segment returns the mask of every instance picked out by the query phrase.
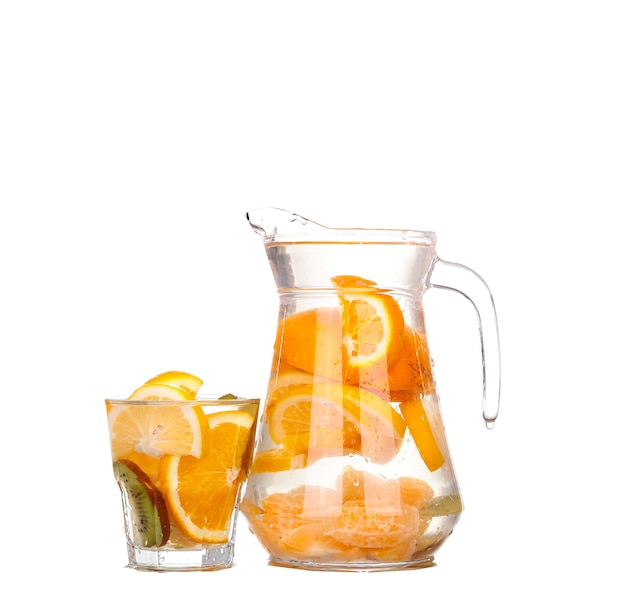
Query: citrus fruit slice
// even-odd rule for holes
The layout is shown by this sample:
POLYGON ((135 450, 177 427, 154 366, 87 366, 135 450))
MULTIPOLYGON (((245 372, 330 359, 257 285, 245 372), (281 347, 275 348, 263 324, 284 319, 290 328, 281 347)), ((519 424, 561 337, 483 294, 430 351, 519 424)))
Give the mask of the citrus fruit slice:
POLYGON ((252 465, 252 474, 269 473, 273 473, 304 468, 307 464, 307 458, 305 453, 301 451, 297 451, 284 448, 275 448, 256 453, 252 465))
POLYGON ((160 487, 159 472, 160 458, 152 457, 144 453, 133 450, 124 455, 124 460, 129 461, 140 468, 149 478, 156 487, 160 487))
MULTIPOLYGON (((298 558, 305 557, 309 558, 313 557, 336 558, 339 560, 351 559, 345 554, 350 548, 326 534, 326 529, 323 519, 318 521, 306 522, 300 524, 280 536, 279 543, 282 552, 288 553, 287 558, 297 557, 298 558)), ((274 523, 273 518, 268 518, 267 522, 274 523)))
POLYGON ((312 462, 324 456, 337 455, 341 455, 344 451, 347 453, 356 453, 360 450, 361 444, 361 437, 357 429, 349 425, 344 425, 344 428, 330 428, 313 426, 309 432, 303 432, 286 435, 283 444, 286 449, 290 449, 299 452, 306 453, 312 462))
POLYGON ((348 558, 346 552, 348 548, 325 535, 323 526, 328 512, 340 506, 339 494, 334 490, 326 487, 311 485, 301 485, 285 493, 273 493, 262 499, 259 506, 252 503, 249 499, 245 499, 242 505, 242 510, 248 519, 250 528, 264 546, 273 556, 284 559, 321 556, 328 557, 338 556, 338 561, 348 558))
POLYGON ((422 400, 418 399, 411 401, 405 401, 400 404, 400 410, 412 437, 422 458, 428 469, 432 472, 440 468, 445 462, 445 458, 440 448, 434 433, 422 400))
POLYGON ((166 384, 153 382, 155 383, 146 383, 133 392, 128 399, 132 401, 187 401, 195 399, 188 390, 184 388, 166 384))
POLYGON ((337 511, 337 515, 328 517, 325 526, 325 535, 332 537, 339 542, 350 546, 368 548, 380 548, 393 547, 404 543, 411 538, 419 524, 419 513, 417 508, 400 504, 395 500, 380 499, 373 501, 358 500, 345 502, 337 511))
MULTIPOLYGON (((360 453, 375 462, 380 463, 391 460, 400 448, 403 438, 406 426, 402 418, 392 405, 374 394, 357 387, 335 383, 319 383, 312 385, 294 385, 282 388, 272 393, 268 402, 266 413, 268 429, 272 440, 278 445, 282 444, 289 435, 308 433, 308 445, 311 450, 311 437, 336 437, 332 432, 317 432, 321 429, 331 429, 340 430, 348 442, 353 442, 355 435, 360 436, 360 453)), ((343 448, 349 448, 349 444, 344 443, 343 448)))
POLYGON ((131 452, 136 451, 154 457, 159 457, 165 454, 188 455, 198 456, 202 453, 203 435, 207 419, 199 407, 176 405, 152 405, 130 401, 126 403, 120 402, 108 408, 108 420, 113 458, 118 459, 131 452))
POLYGON ((404 318, 400 306, 392 296, 377 289, 374 282, 355 276, 338 276, 331 279, 339 291, 339 297, 342 307, 342 349, 344 381, 351 383, 358 383, 365 379, 378 375, 388 370, 396 361, 400 353, 404 339, 404 318))
POLYGON ((295 369, 319 376, 328 379, 339 381, 343 380, 342 355, 342 336, 341 309, 337 306, 325 306, 303 311, 287 316, 279 326, 275 349, 275 354, 280 354, 281 362, 281 368, 285 363, 295 369))
POLYGON ((207 419, 209 429, 207 447, 214 463, 221 469, 240 470, 245 475, 249 468, 252 449, 254 445, 253 437, 249 437, 256 420, 254 415, 245 410, 227 410, 208 414, 207 419))
POLYGON ((404 337, 401 349, 395 363, 385 371, 381 369, 379 377, 374 375, 361 380, 361 385, 365 388, 380 394, 391 401, 403 401, 435 393, 435 383, 433 375, 430 353, 425 335, 407 325, 404 331, 404 337))
POLYGON ((271 378, 269 385, 271 390, 275 390, 288 385, 301 384, 311 384, 318 380, 312 373, 290 365, 283 360, 278 368, 271 378))
POLYGON ((364 278, 360 276, 352 275, 339 275, 331 278, 333 285, 338 288, 371 288, 377 286, 376 282, 364 278))
POLYGON ((146 381, 146 384, 156 383, 170 385, 187 390, 194 398, 203 383, 202 379, 193 374, 182 371, 165 371, 146 381))
POLYGON ((200 457, 184 456, 168 456, 163 458, 160 469, 161 484, 168 509, 178 528, 188 537, 197 542, 223 543, 228 541, 230 525, 241 485, 247 474, 245 459, 249 457, 254 421, 254 417, 246 412, 230 412, 213 413, 207 417, 209 427, 206 446, 200 457))
POLYGON ((425 506, 430 503, 434 496, 434 489, 427 483, 420 479, 412 477, 399 477, 398 482, 400 489, 400 493, 403 503, 416 507, 421 510, 425 506))
POLYGON ((391 500, 420 509, 430 502, 434 495, 434 490, 429 484, 422 480, 414 477, 384 478, 365 471, 354 469, 347 465, 343 472, 337 479, 337 488, 341 493, 344 502, 351 501, 391 500))

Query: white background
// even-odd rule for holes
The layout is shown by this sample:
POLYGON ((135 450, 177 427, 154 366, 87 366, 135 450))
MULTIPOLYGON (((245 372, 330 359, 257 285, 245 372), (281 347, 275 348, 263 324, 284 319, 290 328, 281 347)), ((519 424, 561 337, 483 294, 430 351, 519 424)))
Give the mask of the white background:
POLYGON ((0 307, 2 582, 26 594, 35 582, 73 593, 96 587, 109 593, 215 593, 251 582, 249 590, 276 595, 374 591, 389 593, 548 593, 576 588, 623 595, 624 475, 624 200, 626 196, 626 21, 623 3, 603 1, 257 2, 26 2, 0 4, 0 307), (449 441, 466 509, 453 535, 438 553, 436 568, 376 574, 318 573, 268 567, 266 555, 241 521, 234 569, 210 574, 146 574, 127 569, 118 492, 111 475, 103 397, 128 393, 158 371, 183 368, 204 378, 206 391, 263 394, 268 373, 277 299, 260 238, 250 230, 244 213, 261 205, 286 208, 328 226, 405 227, 437 231, 439 256, 474 267, 489 283, 499 312, 502 353, 501 416, 492 432, 485 429, 480 413, 480 367, 476 317, 468 301, 432 289, 430 327, 449 441))

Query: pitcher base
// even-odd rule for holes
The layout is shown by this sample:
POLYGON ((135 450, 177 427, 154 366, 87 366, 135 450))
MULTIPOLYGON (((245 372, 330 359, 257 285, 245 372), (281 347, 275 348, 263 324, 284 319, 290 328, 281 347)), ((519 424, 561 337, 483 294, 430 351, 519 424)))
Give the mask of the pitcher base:
POLYGON ((384 562, 379 563, 370 561, 363 562, 341 563, 317 562, 316 561, 306 562, 294 560, 285 560, 274 557, 270 557, 268 564, 272 566, 282 567, 315 571, 371 572, 408 570, 432 567, 436 566, 433 556, 420 559, 409 561, 393 563, 384 562))

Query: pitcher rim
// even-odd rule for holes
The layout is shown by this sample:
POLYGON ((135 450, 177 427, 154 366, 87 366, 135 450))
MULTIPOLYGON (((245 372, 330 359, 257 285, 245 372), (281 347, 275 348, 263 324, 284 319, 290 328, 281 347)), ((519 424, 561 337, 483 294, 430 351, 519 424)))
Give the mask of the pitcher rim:
POLYGON ((398 228, 344 227, 333 227, 320 224, 313 220, 281 208, 267 207, 262 207, 247 211, 246 217, 253 230, 262 237, 265 243, 339 244, 352 243, 372 243, 405 244, 413 243, 429 246, 435 246, 438 235, 432 231, 398 228), (281 225, 288 229, 279 230, 276 221, 271 221, 273 217, 262 217, 265 215, 276 215, 283 218, 281 225), (296 225, 302 225, 300 230, 296 225))

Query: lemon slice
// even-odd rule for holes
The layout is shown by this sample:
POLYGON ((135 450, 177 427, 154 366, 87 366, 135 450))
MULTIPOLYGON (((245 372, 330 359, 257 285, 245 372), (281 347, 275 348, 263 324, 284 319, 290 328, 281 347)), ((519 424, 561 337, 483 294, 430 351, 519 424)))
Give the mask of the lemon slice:
MULTIPOLYGON (((313 385, 291 385, 273 392, 268 403, 267 412, 268 430, 273 441, 278 445, 283 444, 290 435, 305 433, 309 440, 314 437, 322 437, 325 441, 329 436, 328 429, 341 430, 343 435, 349 443, 344 443, 343 447, 349 449, 351 445, 358 444, 354 437, 360 435, 360 454, 374 462, 379 463, 390 461, 400 449, 406 427, 404 420, 391 404, 372 393, 354 386, 343 385, 336 383, 318 383, 313 385), (318 431, 326 428, 326 432, 318 431)), ((309 450, 314 447, 309 441, 309 450)))
POLYGON ((136 452, 143 453, 152 457, 160 457, 166 454, 201 456, 206 423, 206 418, 200 407, 194 406, 155 404, 144 403, 145 400, 129 400, 128 403, 116 403, 108 409, 108 420, 113 458, 118 459, 129 453, 136 452))
POLYGON ((190 393, 192 397, 195 397, 198 391, 203 384, 203 380, 193 374, 182 371, 168 371, 159 374, 147 381, 146 384, 150 384, 154 383, 170 385, 184 389, 190 393))
POLYGON ((167 384, 153 382, 155 383, 146 383, 133 392, 128 399, 131 401, 186 401, 193 400, 194 396, 187 389, 167 384))

